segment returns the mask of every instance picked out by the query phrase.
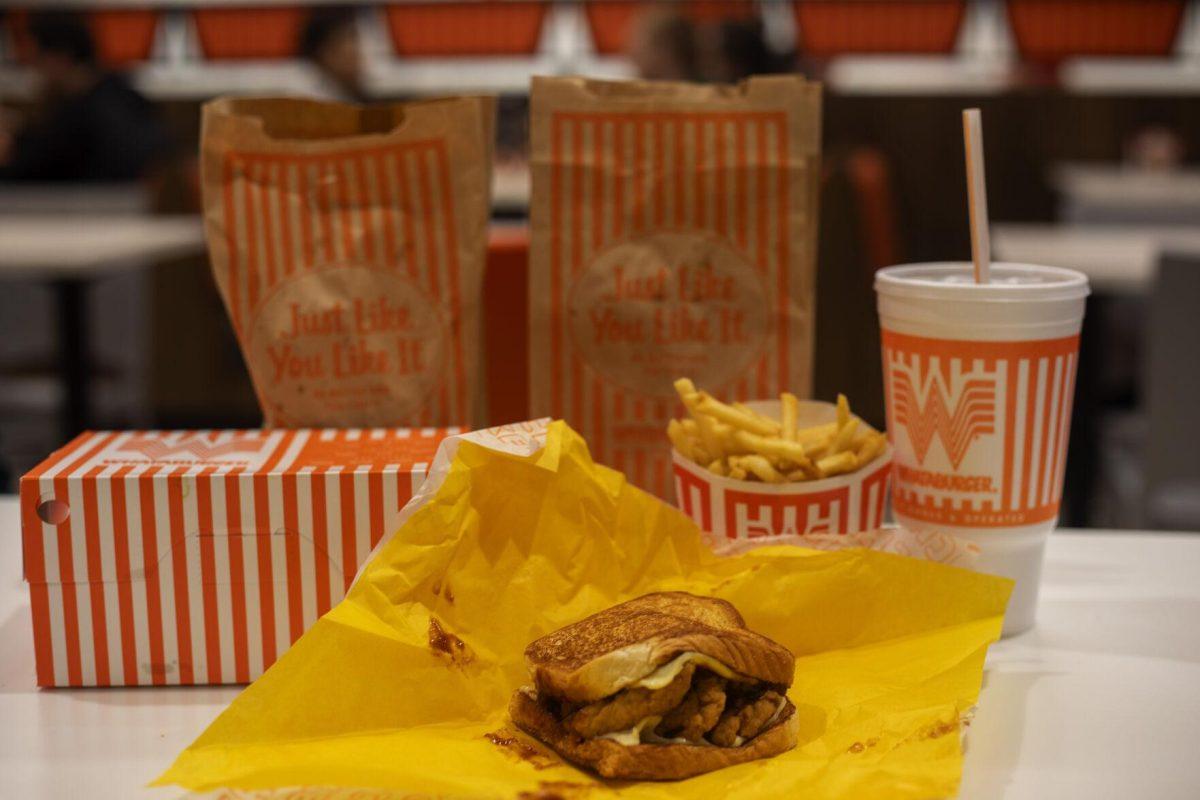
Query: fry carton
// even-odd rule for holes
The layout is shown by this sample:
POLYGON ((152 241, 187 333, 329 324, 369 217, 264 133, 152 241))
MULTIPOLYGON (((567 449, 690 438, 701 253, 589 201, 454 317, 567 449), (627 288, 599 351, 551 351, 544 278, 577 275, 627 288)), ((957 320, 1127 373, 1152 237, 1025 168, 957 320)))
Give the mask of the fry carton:
POLYGON ((38 685, 43 686, 95 686, 245 683, 257 677, 319 617, 340 601, 361 563, 397 520, 400 511, 423 481, 439 442, 457 429, 377 429, 359 430, 87 432, 54 454, 20 480, 24 575, 30 588, 38 685))

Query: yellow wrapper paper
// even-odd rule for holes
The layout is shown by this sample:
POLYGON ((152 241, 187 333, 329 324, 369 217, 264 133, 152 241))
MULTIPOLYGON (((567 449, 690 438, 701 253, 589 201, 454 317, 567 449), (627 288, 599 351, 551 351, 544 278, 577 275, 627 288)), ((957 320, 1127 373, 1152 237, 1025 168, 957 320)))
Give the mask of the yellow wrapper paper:
MULTIPOLYGON (((998 637, 1011 582, 943 565, 865 549, 821 552, 793 547, 767 547, 729 558, 712 555, 691 520, 592 461, 581 437, 558 421, 550 426, 543 450, 523 457, 461 440, 437 492, 427 487, 397 534, 381 545, 343 602, 314 625, 263 677, 246 689, 157 782, 201 790, 287 787, 377 787, 378 792, 311 791, 277 796, 592 798, 616 794, 631 798, 803 797, 808 798, 926 798, 953 795, 962 767, 961 722, 976 703, 987 645, 998 637), (528 680, 521 652, 532 639, 623 600, 657 590, 681 590, 727 598, 741 611, 749 626, 788 646, 798 657, 791 697, 800 714, 800 744, 787 754, 674 783, 606 783, 568 765, 521 733, 516 735, 505 710, 512 692, 528 680), (432 620, 465 643, 439 649, 432 620)), ((236 792, 227 796, 276 796, 277 792, 236 792)))

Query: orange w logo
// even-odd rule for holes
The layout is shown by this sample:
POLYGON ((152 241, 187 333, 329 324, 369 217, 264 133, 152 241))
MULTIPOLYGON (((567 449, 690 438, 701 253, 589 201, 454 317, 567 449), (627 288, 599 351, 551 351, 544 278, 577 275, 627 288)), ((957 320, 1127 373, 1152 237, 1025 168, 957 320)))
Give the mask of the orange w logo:
POLYGON ((260 452, 266 440, 258 437, 232 440, 219 444, 214 444, 202 437, 188 438, 169 444, 158 438, 147 436, 138 436, 130 439, 123 445, 122 450, 135 452, 155 461, 164 460, 171 457, 188 456, 200 461, 204 461, 227 455, 238 454, 252 455, 260 452))
POLYGON ((898 369, 893 376, 893 403, 897 423, 906 427, 919 463, 924 464, 925 458, 935 434, 939 435, 953 467, 958 468, 972 441, 977 435, 993 433, 995 421, 995 380, 991 378, 968 378, 961 386, 953 411, 949 409, 940 373, 934 370, 927 376, 923 405, 910 373, 898 369))

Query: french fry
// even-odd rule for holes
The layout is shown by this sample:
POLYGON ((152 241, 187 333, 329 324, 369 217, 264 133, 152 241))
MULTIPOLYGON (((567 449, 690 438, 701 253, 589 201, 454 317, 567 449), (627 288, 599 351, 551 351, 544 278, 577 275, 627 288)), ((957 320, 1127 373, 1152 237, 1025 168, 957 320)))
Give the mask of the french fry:
POLYGON ((720 440, 715 433, 715 421, 709 416, 698 411, 697 406, 701 396, 692 381, 686 377, 677 379, 673 384, 682 402, 697 426, 699 437, 704 447, 706 452, 715 456, 720 454, 722 447, 720 440))
POLYGON ((673 419, 669 421, 667 428, 667 434, 676 450, 686 458, 694 460, 690 437, 689 438, 685 432, 680 420, 673 419))
POLYGON ((881 434, 875 433, 869 436, 856 448, 855 453, 857 461, 860 465, 864 465, 875 459, 879 455, 883 452, 885 445, 885 437, 881 434))
POLYGON ((674 381, 674 387, 689 415, 668 425, 668 435, 678 451, 713 474, 735 479, 776 483, 804 481, 852 472, 880 455, 886 448, 886 437, 853 415, 846 396, 838 394, 835 421, 805 428, 799 428, 799 399, 789 391, 780 394, 780 421, 776 421, 742 403, 723 403, 700 389, 688 377, 674 381))
POLYGON ((736 409, 759 420, 774 426, 780 425, 776 421, 764 414, 753 409, 744 403, 740 402, 730 404, 736 409))
POLYGON ((828 423, 798 430, 795 437, 798 442, 806 445, 826 439, 836 434, 838 427, 836 422, 828 423))
POLYGON ((723 441, 717 430, 717 424, 709 415, 697 414, 696 419, 700 439, 706 451, 715 457, 719 457, 724 451, 723 441))
POLYGON ((775 455, 771 455, 766 457, 775 469, 783 473, 789 472, 796 467, 789 459, 775 455))
POLYGON ((753 474, 764 482, 771 483, 781 483, 785 481, 784 475, 777 471, 763 455, 751 454, 753 455, 735 456, 730 461, 747 472, 753 474))
POLYGON ((792 441, 796 440, 798 411, 799 411, 799 402, 795 395, 789 392, 784 392, 780 395, 781 405, 781 434, 783 438, 792 441))
MULTIPOLYGON (((707 450, 715 455, 719 455, 723 449, 723 442, 718 430, 718 424, 710 415, 693 411, 693 417, 697 424, 700 438, 707 450)), ((698 399, 699 395, 694 395, 698 399)))
POLYGON ((743 431, 736 431, 733 435, 734 441, 742 448, 754 453, 782 458, 792 462, 802 469, 806 468, 810 469, 814 466, 801 445, 781 438, 765 437, 743 431))
POLYGON ((781 430, 779 424, 740 410, 732 406, 725 404, 706 394, 701 393, 701 398, 697 406, 697 410, 702 413, 708 414, 720 421, 739 429, 765 436, 777 436, 781 430))
POLYGON ((823 457, 828 454, 831 445, 835 437, 836 432, 826 434, 803 445, 805 453, 812 461, 823 457))
POLYGON ((697 394, 697 389, 690 378, 682 377, 674 381, 673 385, 685 405, 688 405, 688 396, 697 394))
POLYGON ((840 427, 829 448, 829 455, 834 455, 848 450, 850 446, 858 426, 858 418, 850 417, 845 424, 840 427))
POLYGON ((747 451, 743 447, 735 442, 734 436, 737 431, 731 426, 724 423, 714 421, 714 431, 717 441, 717 447, 720 453, 724 455, 729 455, 747 451))
POLYGON ((827 477, 854 471, 858 465, 854 453, 845 451, 818 460, 816 465, 822 476, 827 477))

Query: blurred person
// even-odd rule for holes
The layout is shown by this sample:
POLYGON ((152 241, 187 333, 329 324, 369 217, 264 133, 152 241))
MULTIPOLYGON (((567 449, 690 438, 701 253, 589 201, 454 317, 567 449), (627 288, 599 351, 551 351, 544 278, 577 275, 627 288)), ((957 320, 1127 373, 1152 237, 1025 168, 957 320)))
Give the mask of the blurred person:
POLYGON ((778 55, 770 46, 766 38, 761 17, 747 18, 727 19, 705 26, 698 37, 700 54, 700 71, 706 80, 721 83, 735 83, 751 76, 790 71, 792 59, 778 55))
POLYGON ((639 76, 648 80, 695 81, 700 79, 696 26, 690 19, 674 11, 654 9, 645 12, 638 16, 630 36, 629 55, 639 76))
POLYGON ((319 99, 356 103, 367 103, 370 99, 363 86, 361 49, 357 26, 357 10, 351 6, 314 7, 301 33, 298 51, 315 69, 322 84, 316 94, 319 99))
POLYGON ((33 43, 32 65, 38 84, 37 98, 27 115, 10 112, 0 115, 0 180, 39 182, 62 181, 126 181, 141 178, 169 149, 169 138, 152 105, 121 75, 106 70, 98 63, 95 43, 83 18, 75 12, 43 11, 30 14, 29 33, 33 43))
POLYGON ((1173 130, 1165 126, 1153 125, 1138 130, 1124 145, 1124 155, 1127 163, 1138 168, 1153 171, 1168 172, 1180 169, 1187 154, 1185 144, 1181 136, 1173 130))

